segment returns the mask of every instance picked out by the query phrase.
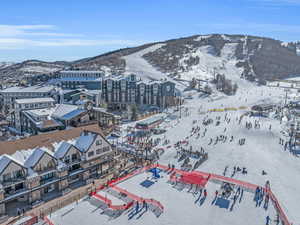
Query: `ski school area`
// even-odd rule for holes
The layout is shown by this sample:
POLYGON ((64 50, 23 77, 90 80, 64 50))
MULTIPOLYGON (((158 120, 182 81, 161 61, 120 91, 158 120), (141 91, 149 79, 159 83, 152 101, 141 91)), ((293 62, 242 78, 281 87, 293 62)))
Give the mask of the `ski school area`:
POLYGON ((158 164, 154 164, 139 169, 123 177, 113 180, 102 186, 96 188, 90 194, 79 201, 58 210, 47 216, 45 219, 49 225, 62 225, 83 224, 87 225, 100 224, 142 224, 146 225, 159 224, 184 224, 188 225, 201 224, 208 224, 213 225, 222 224, 243 225, 262 224, 279 224, 290 225, 288 220, 278 201, 272 192, 268 183, 262 187, 242 181, 227 177, 198 171, 188 172, 171 167, 158 164))

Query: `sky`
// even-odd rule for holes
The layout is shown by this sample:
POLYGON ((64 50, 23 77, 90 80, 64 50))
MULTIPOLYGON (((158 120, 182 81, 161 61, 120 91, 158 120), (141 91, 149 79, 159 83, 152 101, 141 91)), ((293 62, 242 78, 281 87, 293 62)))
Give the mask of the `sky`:
POLYGON ((241 34, 256 35, 273 38, 284 41, 295 41, 300 40, 300 0, 165 0, 72 0, 53 0, 49 1, 33 0, 2 0, 0 7, 0 61, 18 62, 30 59, 36 59, 48 61, 65 60, 70 61, 93 56, 121 48, 137 46, 146 43, 189 36, 197 34, 224 33, 229 34, 241 34))

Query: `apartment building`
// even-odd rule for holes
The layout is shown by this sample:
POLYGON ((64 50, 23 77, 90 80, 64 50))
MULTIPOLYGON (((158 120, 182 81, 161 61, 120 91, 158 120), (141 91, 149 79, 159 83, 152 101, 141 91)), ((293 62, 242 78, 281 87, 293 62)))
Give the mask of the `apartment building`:
POLYGON ((58 96, 59 96, 55 87, 51 86, 42 86, 36 85, 38 86, 34 86, 26 87, 16 86, 1 90, 0 91, 1 104, 5 105, 8 109, 12 109, 14 108, 15 100, 19 99, 40 98, 51 97, 55 99, 57 102, 58 96))
POLYGON ((175 104, 176 92, 175 87, 175 83, 168 81, 143 81, 139 79, 133 74, 126 77, 123 76, 117 77, 106 78, 103 82, 102 90, 103 100, 107 103, 109 108, 114 109, 119 109, 126 110, 129 105, 135 104, 143 106, 143 105, 156 106, 162 108, 170 106, 175 104))
POLYGON ((63 89, 72 89, 85 88, 91 90, 99 90, 101 89, 103 74, 101 71, 76 71, 69 70, 71 71, 60 71, 59 76, 59 80, 60 84, 63 89))
POLYGON ((75 128, 75 130, 65 131, 60 131, 45 135, 36 136, 17 141, 14 146, 9 143, 5 144, 8 148, 4 152, 13 154, 5 154, 0 157, 0 215, 12 215, 16 213, 16 209, 27 209, 54 198, 85 184, 90 183, 94 179, 109 176, 113 176, 119 172, 117 159, 119 154, 106 139, 100 129, 92 126, 85 128, 75 128), (31 146, 39 146, 31 149, 27 148, 31 146))
POLYGON ((23 111, 30 110, 46 108, 50 108, 55 106, 55 101, 54 99, 49 97, 44 97, 46 98, 31 98, 19 99, 15 99, 14 104, 14 110, 11 114, 11 120, 12 124, 11 125, 21 132, 23 131, 22 126, 24 118, 23 111))

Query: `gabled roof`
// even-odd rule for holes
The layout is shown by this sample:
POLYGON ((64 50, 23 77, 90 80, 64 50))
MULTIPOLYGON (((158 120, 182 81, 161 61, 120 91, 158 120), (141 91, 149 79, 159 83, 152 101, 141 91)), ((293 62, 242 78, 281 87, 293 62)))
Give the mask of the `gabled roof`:
POLYGON ((10 163, 11 162, 13 162, 21 166, 22 167, 24 167, 23 164, 12 157, 6 154, 5 154, 1 156, 0 157, 0 175, 3 172, 10 163))
POLYGON ((54 157, 55 157, 59 159, 63 158, 69 150, 72 147, 76 148, 79 152, 80 151, 77 147, 67 142, 63 141, 59 146, 56 151, 55 150, 54 157))
POLYGON ((48 154, 50 157, 54 158, 52 153, 51 152, 44 149, 38 148, 34 150, 34 151, 25 162, 25 164, 24 162, 25 167, 29 168, 33 168, 40 160, 44 155, 44 154, 48 154))
POLYGON ((81 114, 82 113, 86 112, 86 110, 80 109, 75 105, 62 104, 58 105, 55 111, 52 115, 55 118, 63 120, 68 120, 73 118, 81 114))
POLYGON ((86 135, 81 135, 77 140, 75 144, 75 148, 76 147, 82 152, 86 152, 90 147, 93 143, 97 135, 98 134, 92 133, 90 133, 86 135))
POLYGON ((67 130, 56 131, 54 132, 41 134, 22 139, 11 141, 4 141, 0 142, 0 147, 2 155, 3 154, 13 154, 19 150, 23 150, 32 149, 39 147, 45 147, 52 150, 54 149, 53 143, 57 142, 66 141, 77 138, 81 135, 82 131, 86 130, 97 133, 102 133, 102 132, 101 128, 96 124, 92 124, 94 125, 90 125, 74 128, 67 130))
POLYGON ((44 97, 46 98, 33 98, 17 99, 14 101, 18 104, 23 104, 28 103, 26 104, 33 103, 54 103, 55 101, 54 99, 49 97, 44 97))

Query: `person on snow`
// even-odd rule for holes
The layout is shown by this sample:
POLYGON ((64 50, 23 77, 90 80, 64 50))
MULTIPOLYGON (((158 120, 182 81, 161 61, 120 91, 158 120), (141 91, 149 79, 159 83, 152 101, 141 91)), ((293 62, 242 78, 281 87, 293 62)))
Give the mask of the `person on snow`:
POLYGON ((216 190, 215 195, 216 199, 218 195, 218 190, 216 190))
POLYGON ((266 225, 270 225, 270 220, 271 220, 269 216, 267 216, 266 219, 266 225))
POLYGON ((207 191, 208 190, 204 189, 204 195, 205 199, 207 196, 207 191))

